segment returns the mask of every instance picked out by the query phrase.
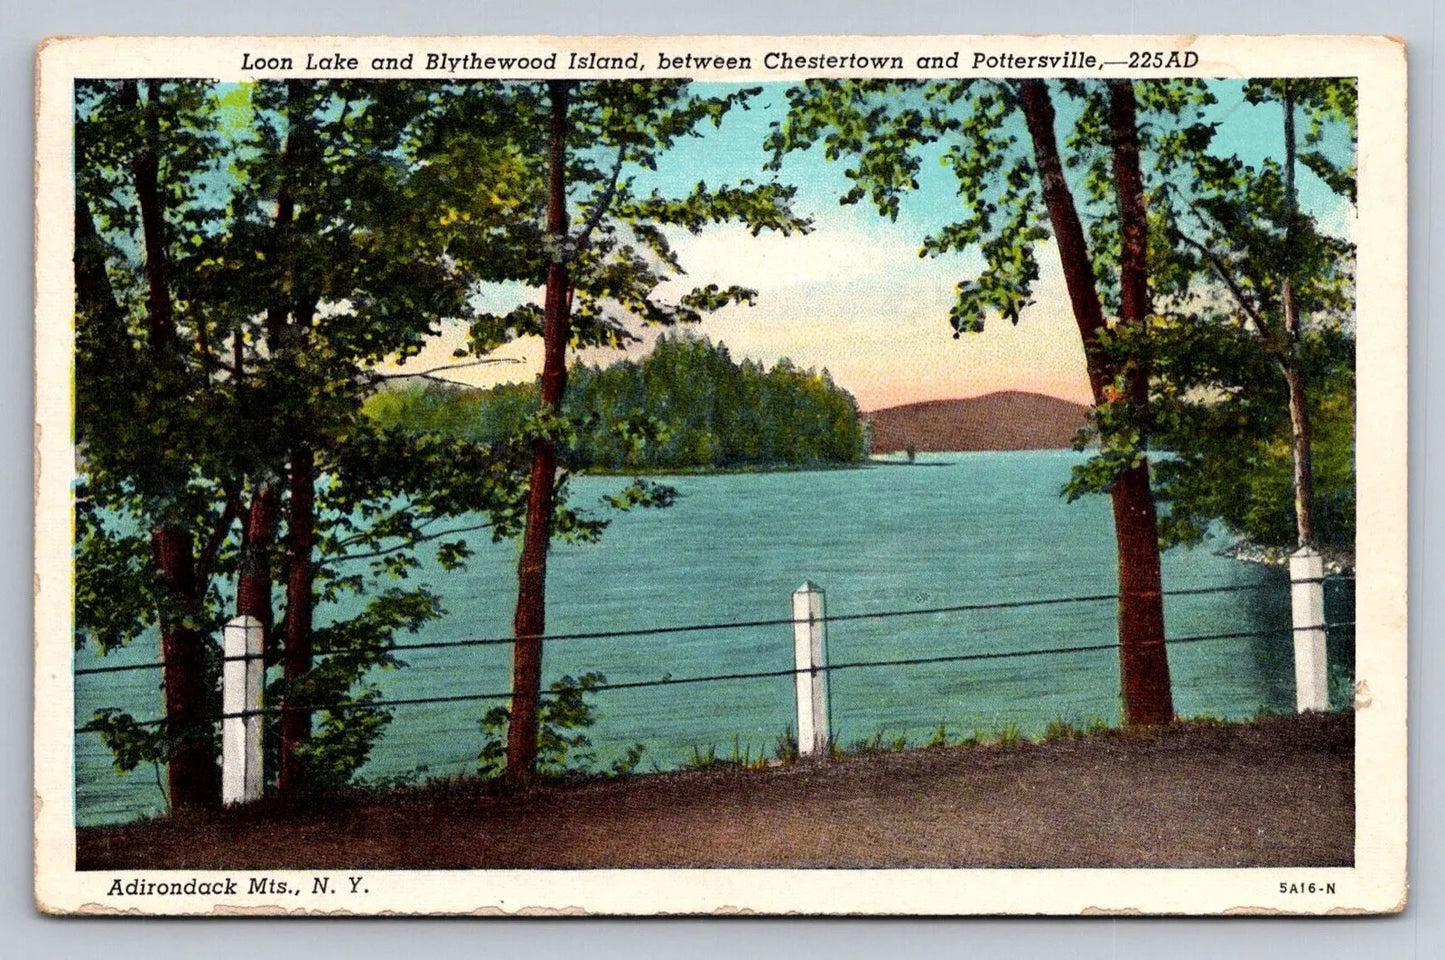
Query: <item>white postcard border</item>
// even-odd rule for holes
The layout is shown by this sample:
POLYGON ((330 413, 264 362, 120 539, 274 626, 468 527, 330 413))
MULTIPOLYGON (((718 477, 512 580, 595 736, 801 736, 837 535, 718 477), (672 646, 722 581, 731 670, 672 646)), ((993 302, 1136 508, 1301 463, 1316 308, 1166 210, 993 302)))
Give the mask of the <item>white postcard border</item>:
MULTIPOLYGON (((304 913, 546 913, 679 914, 744 912, 818 914, 1356 913, 1400 910, 1404 905, 1406 832, 1406 607, 1407 483, 1405 62, 1403 44, 1385 37, 887 37, 78 38, 48 41, 39 52, 36 141, 35 754, 36 901, 52 912, 197 914, 304 913), (644 76, 689 76, 699 80, 787 81, 809 76, 964 76, 1005 74, 955 70, 653 70, 661 53, 704 49, 762 60, 770 50, 812 55, 897 52, 905 59, 989 50, 1036 57, 1082 48, 1110 60, 1137 50, 1197 51, 1196 76, 1359 76, 1358 332, 1357 561, 1356 864, 1352 868, 1308 869, 1308 879, 1336 882, 1336 897, 1283 896, 1278 884, 1300 879, 1300 869, 900 870, 282 871, 207 872, 236 878, 244 890, 252 876, 289 879, 310 891, 313 878, 365 875, 367 893, 353 896, 116 898, 106 895, 115 879, 188 880, 196 872, 74 870, 71 608, 73 305, 70 155, 71 80, 78 77, 188 76, 224 79, 338 76, 326 71, 243 72, 240 55, 291 56, 298 65, 307 52, 338 50, 360 61, 346 76, 449 76, 433 72, 375 72, 368 58, 443 50, 545 57, 572 51, 640 54, 644 76)), ((1181 73, 1112 67, 1078 72, 1026 66, 1005 75, 1147 78, 1181 73)), ((478 70, 450 76, 517 79, 539 75, 478 70)), ((596 73, 558 68, 548 75, 595 77, 596 73)))

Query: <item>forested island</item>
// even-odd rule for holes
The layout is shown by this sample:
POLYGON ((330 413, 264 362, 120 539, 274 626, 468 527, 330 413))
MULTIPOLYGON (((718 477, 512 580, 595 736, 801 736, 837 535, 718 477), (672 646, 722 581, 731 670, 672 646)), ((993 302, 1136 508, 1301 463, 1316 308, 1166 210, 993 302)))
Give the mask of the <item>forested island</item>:
MULTIPOLYGON (((784 357, 770 368, 751 360, 734 361, 725 344, 689 334, 663 336, 648 355, 603 366, 576 363, 569 372, 562 413, 570 428, 562 449, 562 459, 571 469, 597 472, 718 470, 723 471, 847 465, 863 462, 868 452, 865 426, 853 395, 833 382, 827 371, 803 370, 784 357)), ((495 446, 526 435, 538 407, 537 384, 506 384, 484 390, 415 378, 374 394, 365 405, 367 413, 383 425, 495 446)))

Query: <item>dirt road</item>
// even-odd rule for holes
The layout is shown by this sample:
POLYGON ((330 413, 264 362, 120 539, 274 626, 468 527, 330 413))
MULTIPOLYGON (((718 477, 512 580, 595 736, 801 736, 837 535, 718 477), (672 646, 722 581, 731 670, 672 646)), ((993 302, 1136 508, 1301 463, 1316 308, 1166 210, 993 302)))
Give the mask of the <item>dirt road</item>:
POLYGON ((771 867, 1031 867, 1349 865, 1354 861, 1353 715, 1274 718, 1239 727, 1188 724, 1145 736, 1108 735, 1039 744, 911 750, 759 770, 722 767, 696 772, 550 785, 518 797, 493 797, 477 781, 461 780, 351 798, 306 811, 269 807, 177 822, 165 820, 78 832, 80 869, 771 867))

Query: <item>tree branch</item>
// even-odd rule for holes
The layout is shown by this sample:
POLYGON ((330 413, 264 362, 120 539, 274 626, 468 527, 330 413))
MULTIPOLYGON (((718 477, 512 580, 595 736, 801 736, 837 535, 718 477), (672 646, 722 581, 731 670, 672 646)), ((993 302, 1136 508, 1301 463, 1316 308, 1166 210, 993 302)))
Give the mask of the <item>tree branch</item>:
MULTIPOLYGON (((1189 236, 1176 227, 1171 230, 1172 234, 1201 253, 1209 263, 1216 274, 1227 287, 1253 325, 1256 339, 1267 348, 1273 348, 1269 327, 1217 254, 1205 244, 1189 236)), ((1210 233, 1210 226, 1203 212, 1175 186, 1166 183, 1166 188, 1178 196, 1206 233, 1210 233)))
POLYGON ((603 193, 599 202, 593 209, 581 232, 577 236, 575 243, 574 256, 582 251, 587 245, 593 232, 610 208, 615 196, 625 156, 625 146, 619 146, 608 184, 603 193))
POLYGON ((139 97, 139 80, 126 80, 122 88, 122 102, 130 109, 139 111, 143 142, 130 158, 129 167, 140 210, 147 291, 146 300, 149 328, 149 345, 158 356, 171 345, 175 339, 174 316, 166 251, 166 227, 161 189, 159 183, 160 123, 157 115, 158 81, 146 80, 147 99, 143 105, 139 97))
POLYGON ((460 369, 484 365, 508 363, 513 364, 524 363, 523 359, 494 357, 477 359, 461 363, 443 365, 416 372, 403 372, 390 374, 367 371, 365 376, 373 382, 401 379, 422 378, 444 383, 454 384, 458 381, 432 376, 435 372, 460 369))
POLYGON ((197 588, 201 595, 205 593, 216 554, 240 511, 239 496, 229 495, 208 541, 198 559, 196 571, 197 588))
POLYGON ((390 554, 450 535, 477 531, 491 528, 493 524, 489 522, 481 524, 439 531, 418 537, 410 538, 394 546, 363 553, 342 555, 330 557, 316 564, 318 570, 338 563, 379 557, 390 554))
POLYGON ((1173 233, 1181 240, 1201 253, 1210 264, 1216 274, 1225 284, 1253 325, 1256 337, 1262 343, 1269 345, 1266 325, 1237 283, 1225 268, 1219 257, 1205 244, 1176 229, 1173 233))
MULTIPOLYGON (((370 528, 361 533, 335 541, 330 545, 331 549, 340 549, 356 543, 362 542, 372 536, 370 528)), ((383 516, 379 522, 411 512, 417 504, 414 499, 398 506, 391 514, 383 516)), ((420 530, 440 518, 436 516, 432 516, 414 527, 415 530, 420 530)))

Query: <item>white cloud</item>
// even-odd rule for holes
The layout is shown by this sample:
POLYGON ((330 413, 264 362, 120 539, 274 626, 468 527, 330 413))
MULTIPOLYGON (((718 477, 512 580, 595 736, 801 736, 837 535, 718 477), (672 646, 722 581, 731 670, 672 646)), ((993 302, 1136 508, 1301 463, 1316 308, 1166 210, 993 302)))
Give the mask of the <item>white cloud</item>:
MULTIPOLYGON (((838 382, 854 392, 865 410, 918 400, 975 395, 1001 389, 1033 390, 1080 400, 1088 397, 1082 352, 1053 245, 1045 242, 1038 250, 1041 272, 1034 299, 1017 326, 990 317, 984 333, 954 339, 947 319, 956 283, 979 270, 973 254, 918 258, 918 240, 888 229, 868 229, 835 215, 820 220, 820 229, 806 236, 751 235, 743 228, 728 225, 670 238, 688 274, 666 284, 659 294, 676 298, 697 284, 738 284, 758 290, 756 307, 730 306, 705 319, 696 331, 728 345, 734 356, 772 363, 785 355, 801 367, 828 368, 838 382)), ((525 362, 455 371, 448 376, 479 385, 532 379, 540 368, 541 344, 527 339, 501 348, 496 356, 525 362)), ((443 363, 465 338, 458 328, 447 333, 408 366, 416 370, 443 363)), ((536 301, 541 293, 517 286, 488 296, 488 306, 498 310, 522 297, 536 301)), ((589 363, 606 363, 620 354, 594 349, 581 357, 589 363)), ((640 330, 645 342, 627 352, 630 357, 645 351, 662 331, 640 330)))
POLYGON ((956 255, 936 258, 919 258, 919 238, 904 237, 894 233, 853 228, 825 227, 807 235, 764 233, 754 237, 742 226, 724 225, 695 236, 686 234, 671 238, 688 276, 684 281, 744 284, 762 290, 821 284, 862 284, 882 280, 895 287, 921 282, 940 283, 950 286, 961 276, 968 258, 956 255))

